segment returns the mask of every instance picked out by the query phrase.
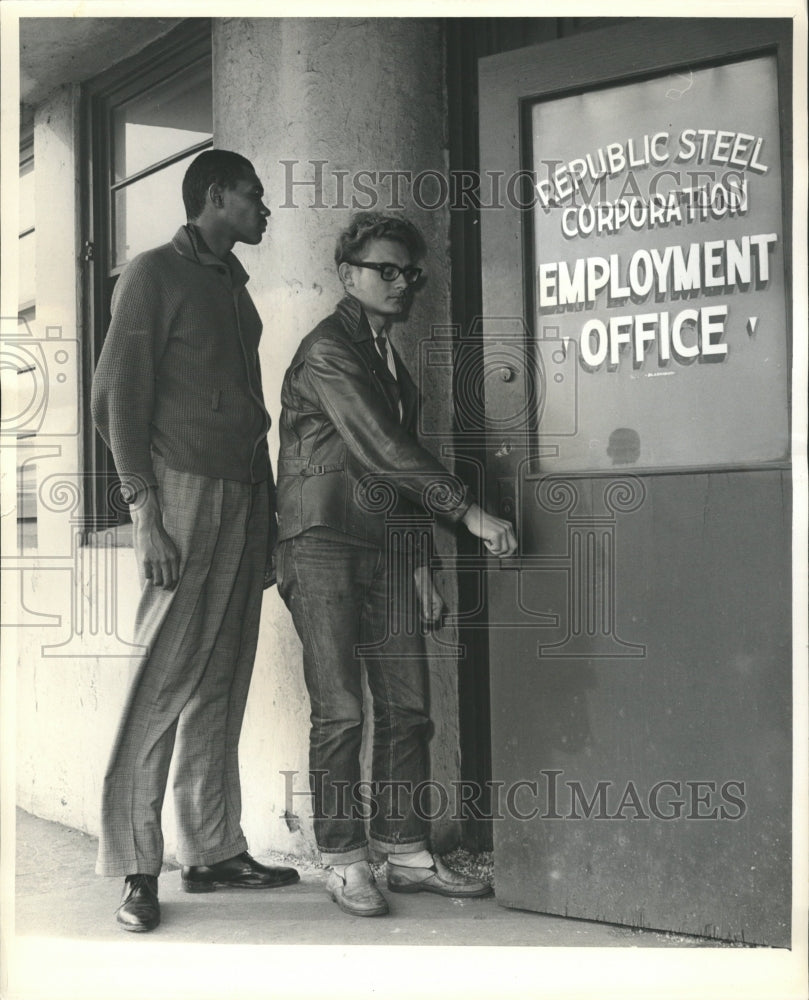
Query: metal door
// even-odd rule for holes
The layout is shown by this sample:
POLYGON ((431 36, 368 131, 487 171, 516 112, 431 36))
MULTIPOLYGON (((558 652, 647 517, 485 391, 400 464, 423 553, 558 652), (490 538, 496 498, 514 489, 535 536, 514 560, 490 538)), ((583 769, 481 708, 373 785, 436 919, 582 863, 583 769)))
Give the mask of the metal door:
POLYGON ((481 174, 498 196, 482 214, 483 321, 488 498, 518 522, 520 558, 488 569, 497 896, 504 906, 783 947, 790 943, 792 691, 789 385, 790 27, 788 21, 640 21, 480 60, 481 174))

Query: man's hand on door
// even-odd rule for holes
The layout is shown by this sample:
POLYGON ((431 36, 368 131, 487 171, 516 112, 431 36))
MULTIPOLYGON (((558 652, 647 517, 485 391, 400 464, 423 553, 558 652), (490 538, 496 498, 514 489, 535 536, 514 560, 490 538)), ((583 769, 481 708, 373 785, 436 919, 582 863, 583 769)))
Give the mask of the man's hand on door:
POLYGON ((464 516, 463 522, 470 532, 483 540, 485 547, 490 554, 500 557, 507 557, 513 555, 517 548, 517 541, 514 529, 510 522, 485 512, 478 504, 472 504, 464 516))

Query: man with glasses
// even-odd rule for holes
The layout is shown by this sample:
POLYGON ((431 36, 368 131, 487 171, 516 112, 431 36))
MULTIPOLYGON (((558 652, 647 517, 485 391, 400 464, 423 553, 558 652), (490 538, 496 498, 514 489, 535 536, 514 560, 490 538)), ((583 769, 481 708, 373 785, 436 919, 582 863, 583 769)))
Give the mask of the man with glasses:
POLYGON ((423 637, 413 618, 417 605, 425 622, 436 623, 444 606, 419 543, 387 546, 389 516, 399 525, 416 516, 423 524, 425 511, 466 527, 496 556, 511 556, 517 547, 512 526, 471 502, 461 484, 416 439, 418 390, 388 338, 391 322, 404 314, 422 272, 417 263, 425 254, 424 240, 412 223, 398 217, 368 212, 356 214, 339 238, 334 259, 346 294, 334 311, 303 339, 283 380, 278 477, 279 546, 276 566, 279 591, 290 611, 303 646, 304 673, 311 704, 310 767, 316 837, 323 861, 330 867, 327 891, 344 912, 361 917, 387 914, 388 906, 371 873, 364 817, 370 816, 371 845, 388 858, 387 886, 392 892, 429 892, 459 898, 489 895, 489 886, 450 870, 429 850, 428 825, 418 799, 428 777, 429 721, 423 637), (360 752, 363 726, 361 670, 364 661, 374 704, 373 772, 370 790, 360 780, 360 752))

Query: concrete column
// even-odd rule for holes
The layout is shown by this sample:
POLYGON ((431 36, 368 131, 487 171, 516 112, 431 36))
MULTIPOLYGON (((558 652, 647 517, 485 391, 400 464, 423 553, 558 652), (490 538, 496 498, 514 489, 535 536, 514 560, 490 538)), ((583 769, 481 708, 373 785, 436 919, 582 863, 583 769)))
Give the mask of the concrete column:
MULTIPOLYGON (((236 248, 251 275, 250 289, 266 325, 261 354, 268 408, 277 421, 282 376, 301 338, 334 307, 342 293, 332 258, 336 237, 354 208, 401 209, 423 230, 428 246, 426 286, 419 292, 406 324, 393 330, 392 339, 421 388, 424 399, 425 444, 437 453, 450 439, 452 402, 450 369, 420 371, 420 345, 430 338, 432 325, 449 323, 449 209, 437 177, 447 175, 446 107, 442 29, 439 19, 381 18, 220 19, 214 23, 214 124, 216 145, 248 155, 264 183, 272 216, 267 237, 259 248, 236 248), (408 171, 409 178, 380 175, 384 171, 408 171)), ((253 847, 274 846, 297 851, 312 846, 308 803, 302 795, 291 802, 303 826, 301 833, 287 832, 282 770, 297 770, 295 791, 307 789, 308 699, 303 685, 299 644, 286 610, 274 592, 265 602, 262 636, 242 743, 245 772, 245 824, 253 847)), ((431 660, 431 710, 436 729, 431 745, 433 778, 445 783, 458 777, 457 662, 453 657, 431 660)), ((437 847, 449 846, 458 827, 447 817, 435 822, 433 832, 437 847)), ((454 535, 441 529, 438 544, 444 553, 454 553, 454 535)), ((444 586, 450 608, 457 603, 453 578, 444 586)), ((277 456, 277 433, 274 427, 271 448, 277 456)))

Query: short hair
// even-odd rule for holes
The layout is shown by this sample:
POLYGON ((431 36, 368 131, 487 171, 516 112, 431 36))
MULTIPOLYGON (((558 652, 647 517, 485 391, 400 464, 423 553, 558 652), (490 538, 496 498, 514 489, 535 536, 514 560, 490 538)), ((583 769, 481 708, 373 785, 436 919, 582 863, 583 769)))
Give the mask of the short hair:
POLYGON ((335 251, 335 261, 338 266, 344 262, 351 262, 361 255, 368 243, 374 240, 383 239, 398 241, 406 247, 413 260, 421 259, 426 253, 425 241, 417 227, 407 220, 401 217, 368 211, 355 213, 352 217, 348 226, 339 236, 335 251))
POLYGON ((182 184, 182 196, 188 220, 196 219, 204 210, 208 188, 214 183, 231 190, 246 174, 255 173, 252 163, 242 155, 232 151, 221 149, 210 149, 202 152, 190 164, 184 176, 182 184))

